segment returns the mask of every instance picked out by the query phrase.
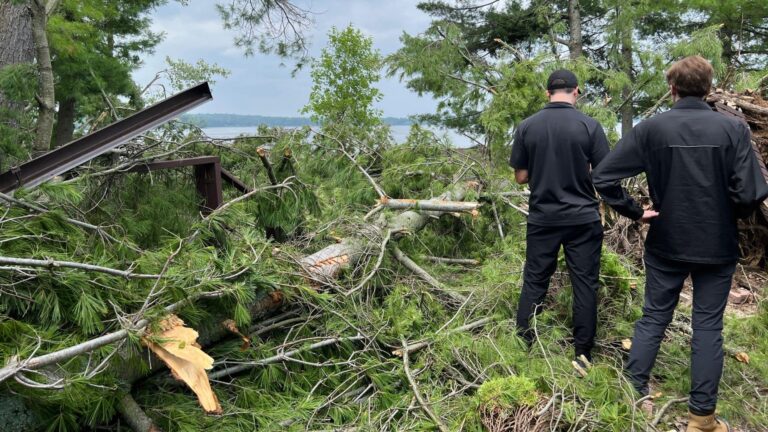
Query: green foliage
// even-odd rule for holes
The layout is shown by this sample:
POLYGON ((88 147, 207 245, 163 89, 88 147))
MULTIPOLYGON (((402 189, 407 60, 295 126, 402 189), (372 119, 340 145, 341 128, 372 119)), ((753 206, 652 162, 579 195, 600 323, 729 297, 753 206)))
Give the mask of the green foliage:
POLYGON ((217 77, 225 78, 230 75, 230 71, 214 63, 210 64, 200 58, 195 64, 192 64, 180 59, 176 60, 166 57, 165 61, 168 67, 167 71, 168 81, 172 90, 178 92, 204 81, 208 81, 211 85, 215 84, 217 77))
MULTIPOLYGON (((165 273, 159 282, 66 268, 0 269, 0 356, 10 358, 51 352, 125 327, 153 293, 145 316, 155 323, 165 315, 163 307, 197 294, 221 290, 224 296, 184 306, 178 314, 202 335, 220 329, 221 317, 234 319, 243 334, 256 324, 249 308, 277 289, 301 315, 299 322, 255 337, 248 349, 234 336, 204 349, 217 360, 217 366, 265 359, 297 349, 293 359, 255 367, 229 383, 213 382, 225 415, 205 416, 192 394, 167 384, 165 373, 136 384, 131 393, 162 430, 189 431, 296 430, 340 428, 431 430, 435 425, 413 406, 413 393, 403 372, 402 359, 392 354, 402 341, 430 343, 409 355, 414 379, 433 410, 453 430, 483 431, 479 407, 533 407, 556 394, 561 429, 610 431, 643 430, 649 421, 633 409, 636 396, 624 377, 619 341, 630 336, 642 302, 642 272, 632 263, 606 249, 601 260, 598 348, 588 377, 578 378, 571 365, 571 290, 562 259, 542 313, 535 321, 539 339, 530 350, 518 337, 513 322, 525 258, 525 217, 518 209, 525 199, 500 194, 515 189, 504 164, 513 127, 544 104, 543 80, 553 68, 571 67, 585 85, 579 108, 600 120, 613 140, 618 109, 627 86, 635 88, 635 109, 651 105, 667 90, 662 71, 675 57, 697 53, 712 60, 723 83, 732 78, 724 30, 708 26, 683 38, 665 25, 690 19, 663 11, 672 1, 634 3, 629 11, 621 1, 582 1, 588 57, 571 62, 551 53, 550 36, 566 37, 565 2, 507 2, 497 8, 459 10, 435 1, 421 7, 438 18, 421 36, 403 35, 403 48, 389 58, 390 72, 409 80, 409 88, 439 98, 438 113, 427 119, 476 135, 489 149, 456 150, 435 134, 415 124, 405 145, 391 146, 375 105, 381 59, 369 39, 353 28, 331 31, 331 41, 313 68, 315 86, 307 108, 323 125, 321 132, 260 127, 256 136, 240 138, 227 147, 201 143, 196 127, 175 123, 158 129, 143 145, 173 142, 171 149, 144 149, 146 158, 171 150, 181 157, 211 154, 252 189, 270 185, 256 148, 265 147, 278 182, 290 182, 290 189, 265 190, 203 220, 189 170, 142 174, 90 174, 113 166, 114 160, 97 159, 78 177, 16 194, 17 198, 43 203, 52 210, 38 215, 13 206, 0 218, 0 255, 83 262, 144 273, 165 273), (447 305, 440 292, 415 277, 386 252, 376 274, 352 296, 339 293, 359 284, 375 267, 380 239, 362 218, 380 198, 358 167, 363 167, 392 198, 431 199, 461 181, 480 180, 484 189, 465 198, 483 202, 479 214, 434 218, 421 232, 390 239, 445 286, 469 299, 463 306, 447 305), (339 237, 353 237, 369 247, 362 262, 325 290, 310 286, 296 262, 339 237), (620 66, 621 35, 634 25, 634 77, 620 66), (431 262, 426 255, 479 259, 481 265, 464 267, 431 262), (319 339, 359 335, 366 339, 305 350, 319 339), (100 225, 116 240, 66 222, 68 216, 100 225), (485 325, 466 332, 455 329, 482 318, 491 318, 485 325), (668 45, 643 45, 653 35, 670 36, 668 45), (277 245, 266 233, 280 229, 285 235, 277 245)), ((12 381, 3 382, 3 394, 14 395, 50 431, 114 427, 117 400, 129 387, 119 376, 126 370, 149 371, 138 334, 133 331, 123 346, 106 346, 55 368, 67 380, 63 391, 34 390, 12 381), (108 368, 92 377, 86 374, 104 360, 108 368)), ((751 354, 750 366, 727 358, 719 409, 732 421, 756 429, 768 422, 766 402, 756 390, 768 384, 768 344, 763 336, 768 314, 764 304, 753 318, 727 318, 726 342, 751 354)), ((94 22, 102 23, 128 12, 69 2, 53 22, 57 47, 68 62, 111 55, 94 80, 111 98, 133 94, 118 78, 132 67, 129 51, 84 53, 81 48, 97 36, 79 34, 94 22)), ((689 339, 672 328, 656 364, 654 380, 667 399, 688 392, 689 339)), ((276 2, 232 2, 222 12, 229 25, 239 29, 265 22, 276 2), (254 16, 236 7, 257 7, 254 16)), ((168 86, 175 89, 225 73, 219 66, 169 60, 168 86)), ((0 71, 0 87, 28 104, 34 96, 34 71, 20 68, 0 71)), ((71 84, 73 93, 83 92, 81 115, 105 110, 100 89, 71 84)), ((757 71, 740 74, 744 86, 753 86, 766 75, 757 71)), ((265 44, 260 49, 292 56, 291 46, 265 44)), ((260 35, 254 34, 240 46, 258 48, 260 35)), ((225 185, 225 201, 241 195, 225 185)), ((386 210, 377 217, 390 218, 396 213, 386 210)), ((26 375, 43 383, 45 375, 26 375)))
POLYGON ((364 137, 359 131, 364 134, 381 125, 381 112, 372 106, 381 99, 382 94, 374 85, 379 81, 382 58, 378 51, 374 49, 372 39, 366 36, 359 30, 350 25, 341 31, 333 26, 328 35, 328 46, 322 50, 320 57, 312 62, 311 73, 313 84, 308 103, 301 112, 310 114, 313 121, 318 122, 326 128, 331 125, 338 128, 342 125, 351 125, 350 129, 344 134, 360 140, 364 137))
POLYGON ((478 118, 482 111, 482 106, 488 97, 488 91, 477 83, 486 83, 492 68, 477 56, 467 51, 466 42, 460 28, 452 24, 433 23, 421 36, 412 36, 404 32, 400 39, 403 46, 398 51, 387 58, 390 76, 398 76, 401 81, 406 81, 406 86, 420 95, 430 94, 438 100, 437 111, 434 115, 419 116, 419 120, 467 132, 479 132, 478 118))
POLYGON ((155 248, 168 240, 182 235, 188 231, 198 218, 199 206, 203 200, 197 194, 193 178, 187 168, 177 171, 161 171, 148 174, 128 174, 112 178, 105 182, 98 181, 92 189, 92 196, 88 197, 88 202, 99 205, 95 207, 91 217, 96 222, 108 224, 116 221, 125 231, 125 235, 142 248, 155 248), (105 191, 108 195, 103 199, 105 191))
POLYGON ((477 397, 481 405, 501 408, 506 410, 523 406, 534 406, 538 401, 538 396, 535 383, 531 380, 523 376, 512 375, 507 377, 492 379, 484 382, 477 390, 477 397))
POLYGON ((35 70, 33 65, 21 64, 7 66, 0 69, 0 100, 4 101, 0 105, 0 169, 4 170, 16 164, 17 161, 25 159, 34 134, 34 118, 26 108, 34 98, 37 83, 35 70))
POLYGON ((48 39, 51 49, 53 70, 56 79, 55 94, 60 107, 56 132, 65 140, 72 137, 66 135, 83 123, 83 119, 98 117, 100 113, 106 112, 108 120, 115 120, 125 114, 116 110, 127 102, 127 111, 133 110, 140 105, 140 91, 130 75, 141 64, 140 55, 151 51, 162 40, 162 34, 150 31, 151 22, 149 13, 167 0, 135 0, 116 2, 105 2, 101 0, 64 0, 59 3, 55 12, 48 20, 48 39), (105 110, 110 104, 113 108, 105 110))

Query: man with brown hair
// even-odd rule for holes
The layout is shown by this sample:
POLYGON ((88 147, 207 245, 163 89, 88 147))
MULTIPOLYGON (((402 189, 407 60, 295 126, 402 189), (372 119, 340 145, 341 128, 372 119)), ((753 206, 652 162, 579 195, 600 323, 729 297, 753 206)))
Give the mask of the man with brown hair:
POLYGON ((643 317, 636 323, 632 346, 626 368, 630 380, 641 394, 648 394, 648 381, 666 329, 672 319, 684 281, 690 274, 693 284, 691 386, 689 402, 690 419, 687 431, 729 431, 728 424, 714 417, 723 365, 722 330, 724 313, 738 256, 737 217, 747 217, 768 195, 768 189, 751 146, 750 129, 742 122, 715 112, 702 100, 710 91, 713 75, 712 66, 700 56, 691 56, 676 63, 667 71, 667 79, 674 102, 672 109, 638 124, 597 167, 593 174, 594 185, 605 201, 619 213, 634 220, 652 216, 645 246, 646 282, 643 317), (620 180, 642 173, 646 173, 653 210, 643 210, 620 185, 620 180))

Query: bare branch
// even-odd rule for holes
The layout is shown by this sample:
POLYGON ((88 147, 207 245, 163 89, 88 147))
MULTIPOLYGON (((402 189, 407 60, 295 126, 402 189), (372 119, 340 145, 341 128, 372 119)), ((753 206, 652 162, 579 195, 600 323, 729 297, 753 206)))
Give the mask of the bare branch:
MULTIPOLYGON (((124 339, 128 337, 130 333, 131 329, 122 329, 63 349, 46 354, 29 358, 25 360, 11 359, 4 367, 0 368, 0 382, 2 382, 18 373, 19 371, 39 369, 43 367, 61 362, 95 350, 102 347, 124 339)), ((191 302, 204 298, 215 298, 220 297, 225 294, 225 291, 214 291, 216 292, 203 293, 192 296, 170 305, 165 308, 166 313, 170 313, 191 302)), ((149 319, 142 319, 137 322, 132 330, 137 331, 143 330, 149 323, 149 319)))
POLYGON ((209 374, 209 380, 215 380, 230 376, 252 369, 256 367, 284 361, 297 360, 292 357, 301 352, 310 351, 344 342, 364 340, 365 336, 360 335, 349 337, 335 337, 323 340, 305 347, 292 350, 284 353, 280 353, 268 358, 251 362, 239 363, 234 366, 216 371, 209 374))
POLYGON ((381 205, 391 209, 410 209, 430 211, 436 211, 453 213, 454 212, 474 212, 483 204, 476 202, 448 201, 442 200, 423 200, 401 199, 394 199, 384 198, 379 201, 381 205))
POLYGON ((51 269, 58 267, 70 268, 103 273, 126 278, 141 279, 159 279, 161 275, 153 274, 145 274, 135 273, 131 270, 119 270, 106 267, 83 263, 64 261, 31 259, 0 256, 0 264, 37 267, 45 267, 51 269))
POLYGON ((410 371, 409 362, 409 353, 405 339, 402 339, 403 353, 403 361, 404 371, 406 376, 415 396, 422 408, 433 421, 437 427, 442 432, 448 432, 449 430, 442 422, 438 416, 432 411, 427 402, 423 397, 410 371))

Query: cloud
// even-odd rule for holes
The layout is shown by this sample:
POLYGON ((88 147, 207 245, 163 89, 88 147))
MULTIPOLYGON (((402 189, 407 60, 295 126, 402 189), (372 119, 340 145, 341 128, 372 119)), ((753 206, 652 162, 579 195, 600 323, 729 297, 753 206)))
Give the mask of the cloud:
MULTIPOLYGON (((215 7, 215 1, 196 0, 185 6, 172 2, 158 9, 153 15, 153 30, 165 32, 165 39, 156 49, 155 54, 146 58, 143 67, 133 75, 140 84, 148 83, 159 70, 163 69, 165 56, 192 62, 202 59, 210 63, 216 63, 232 72, 229 78, 218 80, 213 90, 215 100, 198 108, 197 112, 237 113, 282 116, 295 116, 307 102, 311 86, 309 70, 302 70, 295 77, 291 76, 292 63, 282 66, 283 60, 275 56, 256 55, 247 58, 232 44, 236 33, 224 29, 215 7)), ((312 55, 317 55, 327 41, 327 33, 332 26, 344 27, 351 23, 373 38, 375 47, 385 55, 396 51, 400 45, 399 38, 403 31, 413 34, 424 31, 431 19, 416 8, 416 2, 411 0, 392 0, 385 2, 370 0, 337 0, 311 1, 297 0, 297 4, 316 13, 314 26, 309 32, 312 55)), ((403 116, 434 111, 436 102, 429 98, 422 98, 406 89, 397 79, 385 78, 379 84, 385 98, 377 105, 388 116, 403 116)))

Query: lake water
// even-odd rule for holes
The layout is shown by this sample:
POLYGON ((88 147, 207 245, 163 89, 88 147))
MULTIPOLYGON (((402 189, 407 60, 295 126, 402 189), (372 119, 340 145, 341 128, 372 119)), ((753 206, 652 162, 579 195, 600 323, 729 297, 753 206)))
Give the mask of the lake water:
MULTIPOLYGON (((203 130, 209 137, 222 139, 225 138, 233 138, 242 135, 256 135, 258 127, 224 127, 204 128, 203 130)), ((440 138, 444 137, 448 139, 450 143, 459 148, 472 147, 475 143, 469 139, 451 130, 440 129, 431 127, 427 129, 434 131, 440 138)), ((402 143, 406 141, 411 126, 399 125, 390 127, 393 139, 398 143, 402 143)))

